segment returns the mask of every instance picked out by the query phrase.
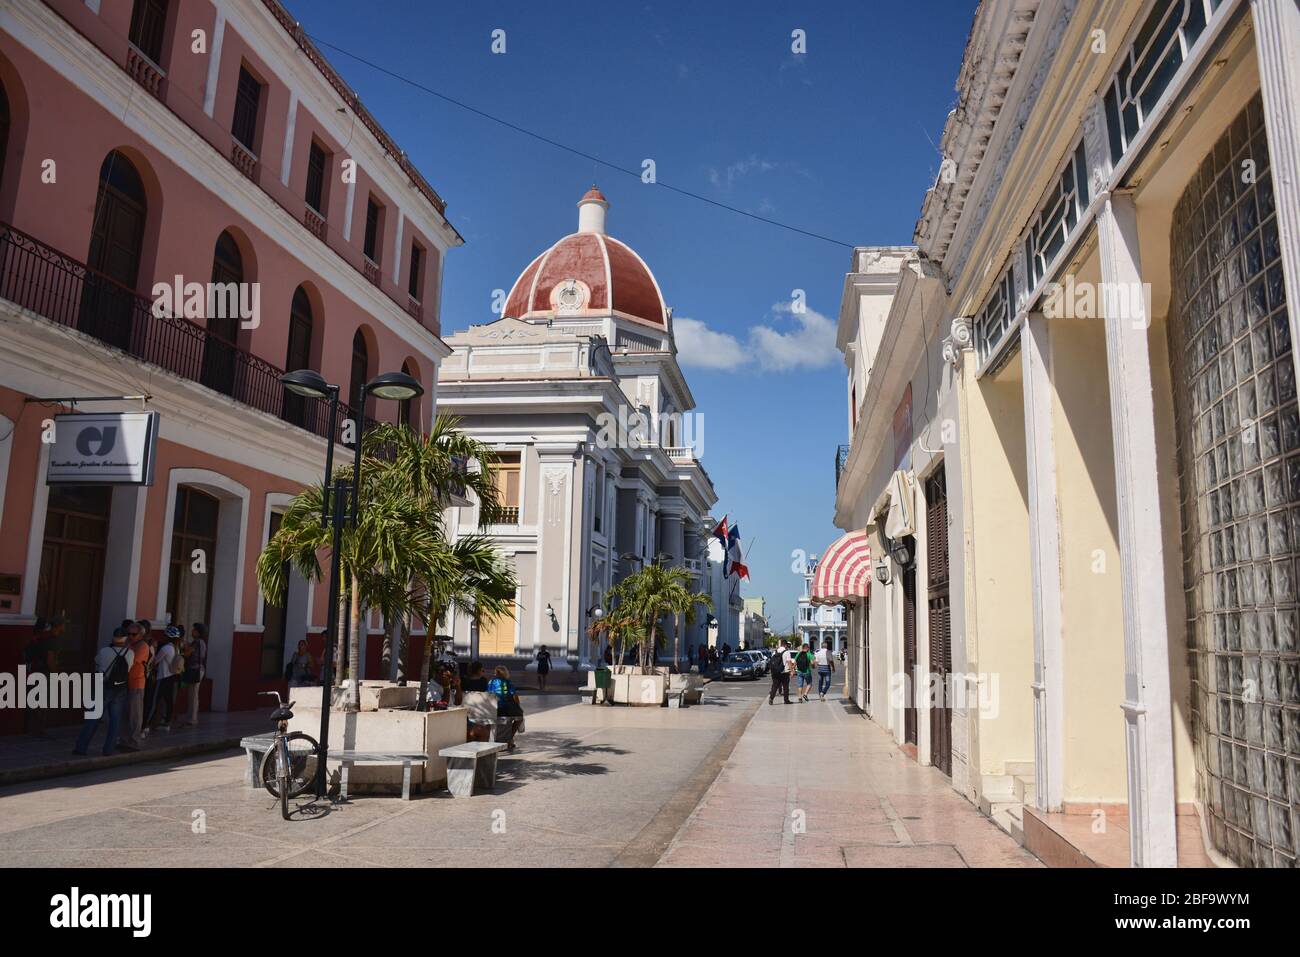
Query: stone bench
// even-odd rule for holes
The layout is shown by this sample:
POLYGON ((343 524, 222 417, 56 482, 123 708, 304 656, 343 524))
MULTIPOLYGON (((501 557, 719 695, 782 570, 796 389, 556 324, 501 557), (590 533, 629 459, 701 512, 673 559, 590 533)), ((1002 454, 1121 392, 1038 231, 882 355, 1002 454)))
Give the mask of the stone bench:
POLYGON ((507 744, 494 742, 468 742, 463 744, 441 749, 438 754, 447 761, 447 786, 453 797, 472 797, 476 787, 490 791, 494 789, 498 753, 507 750, 507 744))
POLYGON ((410 801, 411 769, 412 763, 417 761, 422 764, 428 761, 428 756, 425 752, 402 751, 378 752, 374 751, 341 750, 329 752, 328 756, 341 762, 341 777, 340 800, 347 801, 349 776, 352 766, 357 763, 402 764, 403 772, 401 798, 410 801))
MULTIPOLYGON (((428 756, 425 752, 409 751, 386 751, 330 750, 327 757, 341 763, 340 796, 341 801, 348 801, 348 786, 351 769, 356 763, 401 764, 403 770, 401 798, 410 801, 411 767, 413 762, 428 762, 428 756)), ((250 787, 261 787, 258 779, 262 757, 274 744, 275 734, 250 735, 240 740, 240 746, 245 749, 248 761, 246 769, 245 782, 250 787)))

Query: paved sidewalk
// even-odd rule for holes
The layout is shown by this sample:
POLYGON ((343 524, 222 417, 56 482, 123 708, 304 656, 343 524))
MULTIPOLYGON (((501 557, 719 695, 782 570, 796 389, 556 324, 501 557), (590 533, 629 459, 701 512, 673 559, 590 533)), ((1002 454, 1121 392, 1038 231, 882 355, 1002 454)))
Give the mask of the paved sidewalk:
POLYGON ((244 755, 232 753, 95 771, 85 775, 0 788, 0 867, 164 866, 546 866, 648 866, 657 861, 697 803, 756 705, 753 688, 730 686, 706 695, 704 704, 686 709, 593 707, 570 695, 527 696, 528 731, 519 737, 519 750, 500 759, 496 792, 455 799, 442 791, 403 801, 394 796, 357 796, 345 804, 313 808, 309 797, 297 802, 293 822, 283 822, 274 798, 242 784, 244 755))
POLYGON ((839 699, 839 686, 827 700, 787 705, 762 703, 713 784, 659 861, 659 866, 776 867, 980 867, 1041 866, 1037 860, 951 788, 948 778, 936 769, 920 766, 903 754, 884 730, 839 699))
POLYGON ((198 728, 175 728, 170 732, 151 731, 139 752, 117 752, 110 756, 101 755, 106 726, 98 728, 87 756, 74 755, 72 751, 75 740, 81 729, 81 723, 51 728, 48 737, 41 738, 18 734, 0 737, 0 786, 133 764, 183 757, 235 748, 242 737, 271 730, 269 719, 270 707, 255 710, 201 714, 198 728))

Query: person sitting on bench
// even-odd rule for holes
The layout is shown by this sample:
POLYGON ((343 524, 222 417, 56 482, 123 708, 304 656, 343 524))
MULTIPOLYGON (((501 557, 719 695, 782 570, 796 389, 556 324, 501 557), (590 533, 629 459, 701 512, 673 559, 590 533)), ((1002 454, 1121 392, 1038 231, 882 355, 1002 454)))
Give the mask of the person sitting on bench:
POLYGON ((498 725, 496 737, 497 742, 506 744, 508 750, 513 751, 516 747, 514 740, 515 734, 524 730, 524 714, 516 688, 509 678, 509 671, 503 664, 494 669, 494 676, 488 683, 488 692, 498 696, 498 725))

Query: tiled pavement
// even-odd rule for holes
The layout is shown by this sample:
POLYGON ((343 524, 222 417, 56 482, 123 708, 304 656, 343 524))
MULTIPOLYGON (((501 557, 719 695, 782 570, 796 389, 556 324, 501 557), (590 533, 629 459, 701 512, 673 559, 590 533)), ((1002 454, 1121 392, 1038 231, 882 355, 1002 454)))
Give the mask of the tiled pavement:
POLYGON ((900 751, 886 732, 839 701, 837 686, 826 701, 760 706, 714 783, 659 861, 659 866, 846 867, 1041 867, 1038 861, 955 791, 939 770, 918 765, 900 751))

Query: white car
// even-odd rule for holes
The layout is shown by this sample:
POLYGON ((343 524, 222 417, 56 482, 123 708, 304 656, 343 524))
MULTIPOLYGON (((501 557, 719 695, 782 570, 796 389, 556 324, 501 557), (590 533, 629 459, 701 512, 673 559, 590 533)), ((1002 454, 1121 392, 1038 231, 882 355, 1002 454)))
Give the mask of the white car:
POLYGON ((756 650, 741 652, 741 653, 749 656, 754 660, 756 668, 756 673, 760 675, 766 675, 769 670, 769 658, 761 652, 756 650))

